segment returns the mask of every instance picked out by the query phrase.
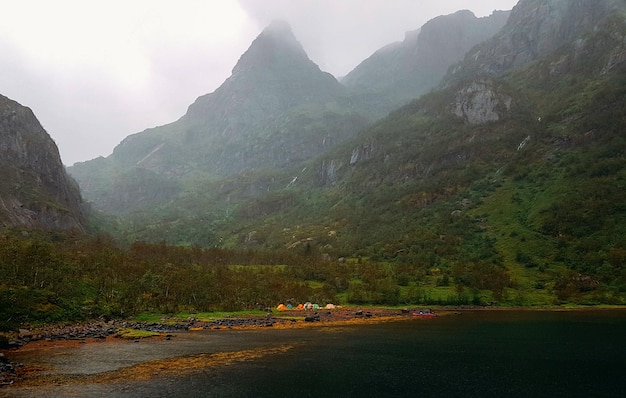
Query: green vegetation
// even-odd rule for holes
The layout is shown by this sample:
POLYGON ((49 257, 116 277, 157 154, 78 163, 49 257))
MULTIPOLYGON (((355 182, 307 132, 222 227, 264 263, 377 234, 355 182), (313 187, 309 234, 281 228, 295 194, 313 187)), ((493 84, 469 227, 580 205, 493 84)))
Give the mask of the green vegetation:
POLYGON ((159 335, 159 333, 145 330, 141 330, 132 328, 123 328, 117 331, 117 335, 124 339, 132 339, 132 340, 150 337, 157 336, 159 335))
POLYGON ((503 305, 624 304, 624 279, 608 277, 616 269, 623 270, 624 253, 616 249, 607 253, 600 269, 604 274, 579 273, 563 265, 548 264, 548 260, 515 254, 519 265, 508 267, 502 266, 495 239, 472 237, 471 244, 461 245, 469 259, 458 263, 435 256, 426 263, 413 263, 400 256, 393 261, 374 261, 361 258, 351 258, 332 261, 324 257, 276 250, 270 251, 207 249, 139 243, 124 248, 105 238, 81 239, 73 236, 36 237, 7 233, 0 237, 0 272, 3 276, 0 292, 0 329, 12 330, 24 323, 34 323, 92 319, 103 316, 130 317, 146 322, 174 322, 191 317, 208 320, 226 316, 235 310, 260 315, 280 302, 295 304, 308 301, 320 303, 397 306, 402 305, 493 305, 495 301, 503 305), (622 261, 620 267, 612 267, 613 261, 622 261))

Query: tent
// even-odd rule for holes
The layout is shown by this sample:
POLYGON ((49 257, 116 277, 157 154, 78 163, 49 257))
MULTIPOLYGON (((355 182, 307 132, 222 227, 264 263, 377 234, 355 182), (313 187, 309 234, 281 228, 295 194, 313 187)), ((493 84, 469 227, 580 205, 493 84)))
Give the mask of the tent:
POLYGON ((291 305, 290 303, 286 305, 286 308, 289 309, 293 309, 292 303, 291 305))
POLYGON ((304 309, 308 310, 313 309, 313 304, 310 302, 306 302, 303 307, 304 307, 304 309))
POLYGON ((325 307, 325 309, 334 309, 337 307, 334 304, 330 303, 328 303, 325 307))
POLYGON ((278 305, 277 308, 279 310, 285 310, 288 308, 282 303, 278 305))
POLYGON ((317 304, 313 304, 313 309, 320 309, 320 306, 317 304))

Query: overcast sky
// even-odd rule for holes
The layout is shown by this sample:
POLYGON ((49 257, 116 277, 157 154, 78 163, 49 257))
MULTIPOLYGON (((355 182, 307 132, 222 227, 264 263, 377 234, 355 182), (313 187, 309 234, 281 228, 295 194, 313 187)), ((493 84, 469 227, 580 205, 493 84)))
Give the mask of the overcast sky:
POLYGON ((214 91, 230 74, 233 67, 257 35, 274 19, 282 19, 288 22, 310 58, 324 70, 338 77, 344 75, 379 48, 389 43, 403 40, 405 31, 417 29, 430 19, 468 8, 478 17, 487 16, 494 10, 510 10, 518 0, 177 0, 0 0, 0 93, 32 109, 44 127, 58 145, 63 162, 67 165, 110 154, 115 146, 128 135, 177 120, 199 96, 214 91))

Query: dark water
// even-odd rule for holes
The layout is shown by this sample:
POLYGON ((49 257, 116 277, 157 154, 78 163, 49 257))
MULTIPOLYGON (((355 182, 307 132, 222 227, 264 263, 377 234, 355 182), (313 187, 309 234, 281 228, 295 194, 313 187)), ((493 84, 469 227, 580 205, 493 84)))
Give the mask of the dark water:
POLYGON ((97 349, 99 345, 89 345, 82 349, 59 356, 55 365, 60 372, 79 373, 96 372, 149 358, 276 346, 295 343, 296 347, 286 352, 219 368, 211 368, 179 377, 161 377, 157 375, 149 381, 129 382, 105 385, 77 385, 28 389, 0 389, 0 396, 95 396, 122 397, 519 397, 626 397, 626 311, 568 312, 490 312, 467 312, 460 316, 449 316, 428 320, 413 320, 365 326, 338 328, 327 331, 313 329, 207 333, 179 336, 177 341, 115 345, 108 346, 112 352, 84 352, 97 349))

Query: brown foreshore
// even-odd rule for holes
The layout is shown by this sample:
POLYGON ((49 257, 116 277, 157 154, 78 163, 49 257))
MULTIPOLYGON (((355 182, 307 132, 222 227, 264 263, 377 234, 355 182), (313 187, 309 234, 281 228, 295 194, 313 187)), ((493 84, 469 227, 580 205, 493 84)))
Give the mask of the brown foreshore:
POLYGON ((121 337, 117 332, 121 329, 134 329, 166 334, 166 333, 184 330, 211 330, 244 329, 264 327, 287 328, 310 327, 341 323, 369 323, 410 317, 416 309, 405 309, 346 307, 338 307, 333 309, 317 309, 311 310, 291 309, 282 311, 274 310, 264 315, 254 315, 234 313, 218 319, 205 320, 191 316, 185 319, 177 318, 164 318, 159 322, 141 322, 130 320, 98 320, 69 324, 54 324, 35 327, 31 328, 25 327, 9 338, 9 346, 3 348, 17 348, 36 341, 104 339, 112 336, 121 337))

